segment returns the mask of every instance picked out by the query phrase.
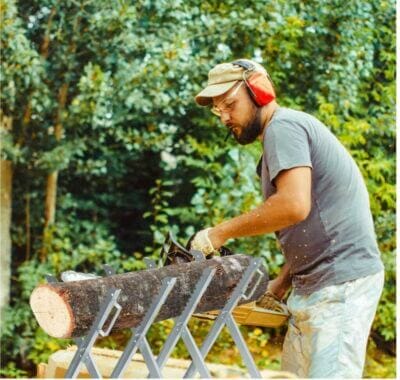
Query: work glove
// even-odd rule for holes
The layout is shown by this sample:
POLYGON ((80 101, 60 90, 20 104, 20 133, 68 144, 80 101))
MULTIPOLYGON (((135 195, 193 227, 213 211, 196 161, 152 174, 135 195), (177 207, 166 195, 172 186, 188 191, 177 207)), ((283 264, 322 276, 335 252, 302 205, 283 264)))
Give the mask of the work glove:
POLYGON ((256 306, 273 311, 279 312, 282 313, 288 313, 287 306, 275 295, 272 292, 268 291, 256 302, 256 306))
POLYGON ((191 249, 196 250, 202 252, 205 256, 209 256, 210 255, 216 251, 213 246, 209 238, 208 234, 210 229, 212 228, 207 228, 200 231, 196 234, 191 242, 190 250, 191 249))

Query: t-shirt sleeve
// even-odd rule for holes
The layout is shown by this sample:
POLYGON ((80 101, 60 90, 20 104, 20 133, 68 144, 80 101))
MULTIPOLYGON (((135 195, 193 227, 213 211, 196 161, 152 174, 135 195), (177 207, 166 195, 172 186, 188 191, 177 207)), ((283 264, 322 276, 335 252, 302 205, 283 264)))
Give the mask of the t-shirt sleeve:
POLYGON ((270 126, 266 131, 264 142, 264 153, 266 157, 269 174, 272 183, 281 171, 297 167, 302 167, 306 166, 312 168, 309 138, 306 129, 300 125, 289 121, 276 121, 273 126, 270 126))

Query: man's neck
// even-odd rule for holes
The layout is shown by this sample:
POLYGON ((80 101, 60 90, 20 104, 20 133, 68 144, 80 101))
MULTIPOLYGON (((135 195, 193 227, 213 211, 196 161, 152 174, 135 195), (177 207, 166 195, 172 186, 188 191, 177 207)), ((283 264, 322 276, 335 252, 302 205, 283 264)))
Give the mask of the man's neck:
POLYGON ((258 136, 258 138, 262 143, 264 135, 264 134, 272 117, 278 106, 277 102, 274 100, 267 105, 262 108, 261 113, 261 119, 263 127, 262 133, 258 136))

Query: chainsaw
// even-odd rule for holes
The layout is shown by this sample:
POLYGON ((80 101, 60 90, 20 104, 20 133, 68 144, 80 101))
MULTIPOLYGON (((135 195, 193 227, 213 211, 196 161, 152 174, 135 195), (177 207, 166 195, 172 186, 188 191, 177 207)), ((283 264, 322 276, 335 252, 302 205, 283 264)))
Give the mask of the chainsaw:
MULTIPOLYGON (((281 304, 280 309, 272 310, 257 307, 256 302, 251 303, 238 306, 233 310, 233 315, 237 323, 244 325, 271 327, 278 327, 282 325, 287 321, 289 314, 286 305, 281 304)), ((192 235, 184 248, 178 241, 170 231, 166 236, 166 238, 161 250, 161 256, 164 266, 188 263, 193 261, 200 256, 204 259, 210 259, 214 257, 217 252, 221 257, 233 255, 235 254, 229 249, 223 246, 211 254, 205 257, 201 252, 191 249, 191 243, 195 235, 192 235)), ((193 314, 194 317, 204 320, 215 320, 218 316, 220 311, 213 311, 193 314)))

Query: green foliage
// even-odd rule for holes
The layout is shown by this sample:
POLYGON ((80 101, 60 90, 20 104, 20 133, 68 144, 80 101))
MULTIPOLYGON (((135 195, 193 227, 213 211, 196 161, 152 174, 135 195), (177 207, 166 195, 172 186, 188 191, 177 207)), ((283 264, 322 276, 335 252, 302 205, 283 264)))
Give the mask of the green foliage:
POLYGON ((16 368, 16 363, 14 362, 8 362, 6 366, 2 368, 0 368, 0 374, 2 377, 9 378, 19 378, 26 377, 27 375, 27 371, 16 368))
MULTIPOLYGON (((116 1, 1 0, 1 111, 14 119, 12 132, 2 132, 2 156, 14 162, 12 238, 13 242, 12 287, 11 302, 2 324, 2 375, 23 376, 22 368, 32 374, 33 364, 46 359, 51 352, 68 343, 47 338, 35 322, 28 305, 29 293, 49 273, 56 274, 71 269, 101 273, 101 264, 108 263, 122 273, 144 268, 142 257, 158 258, 164 236, 170 229, 184 242, 198 229, 211 225, 250 209, 262 201, 255 169, 261 150, 260 146, 239 147, 231 140, 223 143, 225 131, 208 111, 194 105, 193 97, 205 84, 207 70, 217 63, 241 57, 253 58, 266 66, 272 76, 281 105, 304 110, 317 116, 336 134, 357 161, 368 187, 378 240, 386 270, 386 284, 373 329, 387 340, 394 340, 395 302, 395 148, 394 143, 395 67, 394 0, 352 1, 337 0, 329 2, 316 0, 306 2, 268 1, 116 1), (56 224, 43 231, 45 183, 48 172, 59 171, 56 224), (66 89, 65 105, 60 97, 61 89, 66 89), (56 136, 57 125, 63 126, 62 136, 56 136)), ((272 276, 279 272, 283 257, 272 235, 229 242, 235 251, 262 257, 272 276)), ((272 331, 244 329, 252 351, 261 366, 277 367, 278 359, 266 360, 263 347, 269 339, 276 339, 272 331)), ((225 334, 210 355, 212 361, 222 361, 226 351, 231 361, 238 359, 225 334)), ((156 348, 171 327, 167 321, 154 326, 150 338, 156 348)), ((106 345, 119 348, 128 334, 122 334, 101 341, 106 345)), ((205 324, 192 322, 200 337, 205 335, 205 324)), ((180 345, 176 355, 185 355, 180 345)))

